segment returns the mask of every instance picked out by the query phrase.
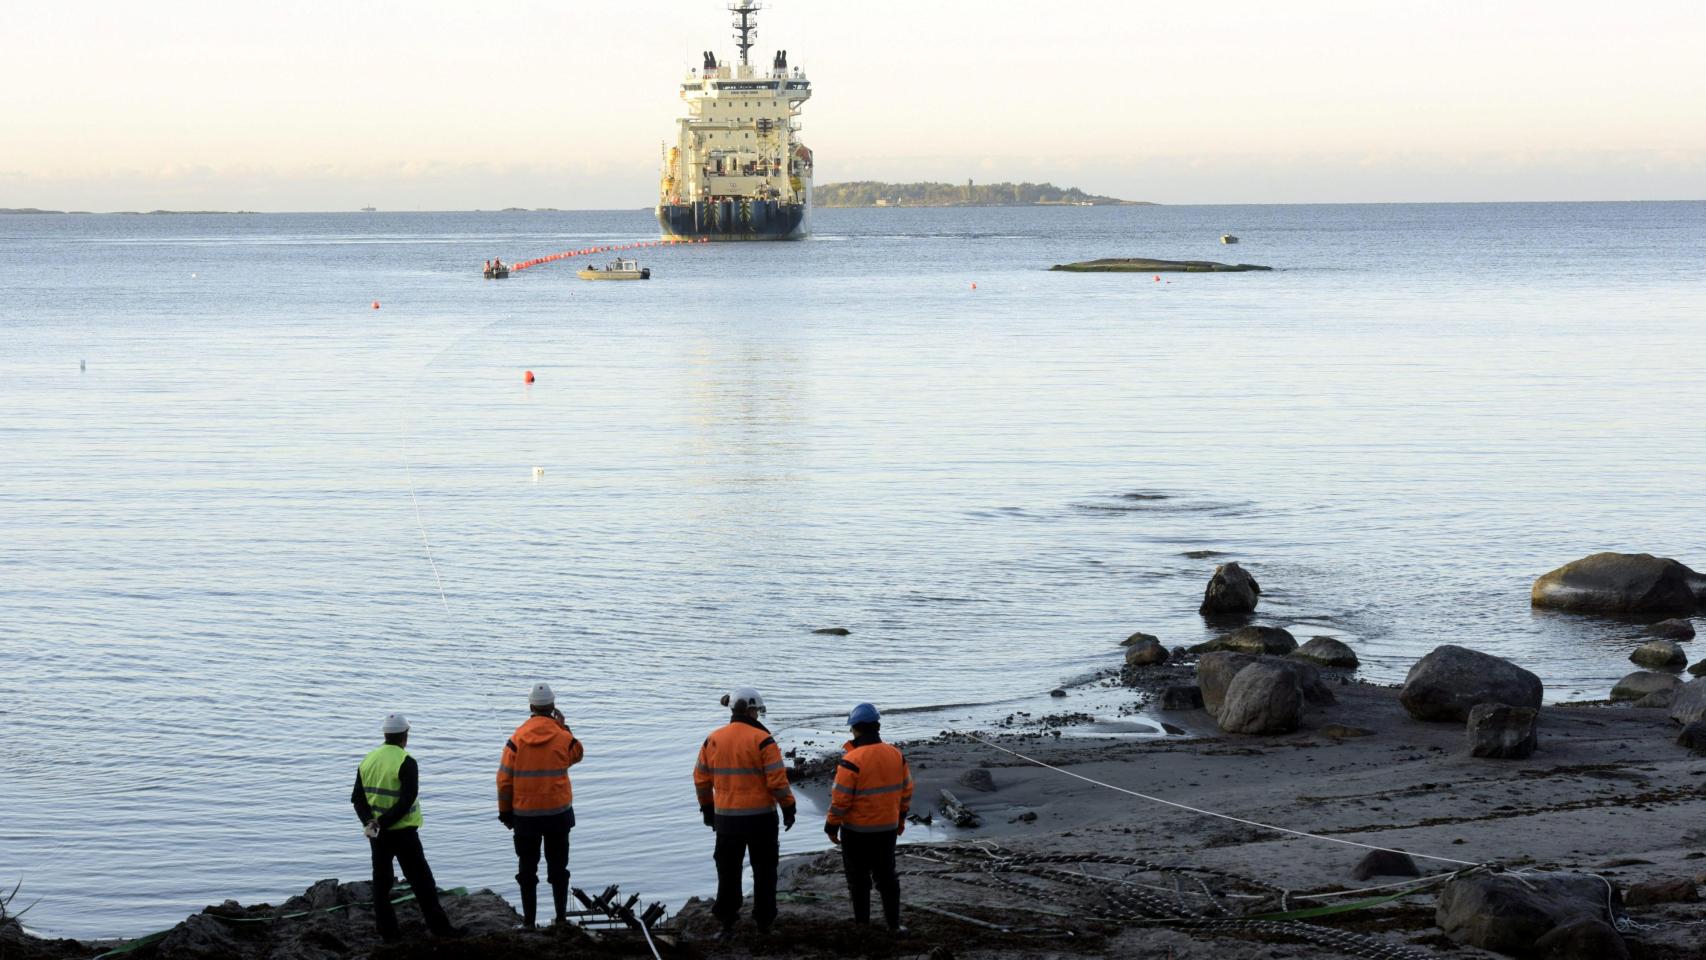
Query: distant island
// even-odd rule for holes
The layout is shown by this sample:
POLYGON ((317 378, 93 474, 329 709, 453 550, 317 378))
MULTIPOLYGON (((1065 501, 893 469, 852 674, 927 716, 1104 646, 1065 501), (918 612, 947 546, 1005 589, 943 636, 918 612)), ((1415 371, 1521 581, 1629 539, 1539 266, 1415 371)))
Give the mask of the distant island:
MULTIPOLYGON (((252 215, 256 211, 185 210, 153 210, 148 212, 130 211, 116 211, 117 215, 136 216, 171 215, 252 215)), ((67 211, 32 208, 0 208, 0 214, 29 215, 63 215, 67 214, 88 215, 90 211, 67 211)))
POLYGON ((941 182, 891 183, 875 181, 860 181, 820 185, 813 190, 814 204, 824 207, 863 207, 918 206, 940 207, 1048 205, 1152 205, 1142 201, 1131 201, 1086 193, 1078 188, 1061 188, 1049 183, 1016 183, 1006 182, 977 185, 969 180, 964 185, 941 182))

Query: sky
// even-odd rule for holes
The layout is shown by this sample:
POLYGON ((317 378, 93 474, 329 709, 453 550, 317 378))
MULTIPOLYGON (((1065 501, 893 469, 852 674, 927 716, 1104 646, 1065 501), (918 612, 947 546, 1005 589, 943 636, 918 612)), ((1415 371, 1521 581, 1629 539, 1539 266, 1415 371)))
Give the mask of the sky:
MULTIPOLYGON (((754 60, 764 66, 780 46, 814 83, 801 135, 817 156, 816 180, 1050 181, 1120 198, 1175 203, 1706 199, 1706 3, 1648 0, 1626 3, 1436 0, 1219 0, 1215 3, 994 0, 917 0, 907 3, 766 0, 754 60)), ((655 202, 660 151, 682 109, 677 84, 705 48, 734 56, 724 0, 633 0, 627 3, 270 0, 17 3, 0 17, 0 206, 90 210, 203 209, 292 210, 648 207, 655 202)))

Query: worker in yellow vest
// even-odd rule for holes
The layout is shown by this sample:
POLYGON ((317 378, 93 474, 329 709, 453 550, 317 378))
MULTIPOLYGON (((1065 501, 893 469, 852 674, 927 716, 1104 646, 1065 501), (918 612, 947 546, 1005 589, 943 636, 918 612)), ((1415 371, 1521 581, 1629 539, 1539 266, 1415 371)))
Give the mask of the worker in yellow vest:
POLYGON ((428 929, 436 936, 459 937, 464 931, 451 925, 439 901, 436 884, 417 833, 422 821, 418 796, 418 765, 405 749, 410 726, 403 714, 390 714, 381 725, 385 744, 368 753, 359 766, 351 799, 371 846, 373 911, 380 936, 385 942, 395 942, 401 938, 390 894, 394 883, 392 860, 399 865, 414 894, 428 929))
POLYGON ((776 893, 779 856, 779 829, 791 829, 796 819, 796 808, 780 749, 759 718, 766 708, 756 689, 742 687, 723 697, 721 703, 731 709, 730 722, 711 733, 700 749, 693 776, 703 821, 716 831, 714 859, 719 880, 713 914, 722 924, 721 940, 730 940, 741 909, 743 861, 750 859, 753 877, 753 920, 761 933, 767 932, 777 916, 776 893))
POLYGON ((847 722, 855 738, 843 746, 843 757, 839 760, 824 829, 832 842, 840 845, 856 924, 867 924, 870 917, 870 891, 874 883, 880 893, 887 927, 895 934, 906 933, 900 922, 900 893, 895 861, 896 842, 904 831, 914 789, 909 767, 900 750, 880 738, 880 714, 872 704, 862 703, 851 710, 847 722))

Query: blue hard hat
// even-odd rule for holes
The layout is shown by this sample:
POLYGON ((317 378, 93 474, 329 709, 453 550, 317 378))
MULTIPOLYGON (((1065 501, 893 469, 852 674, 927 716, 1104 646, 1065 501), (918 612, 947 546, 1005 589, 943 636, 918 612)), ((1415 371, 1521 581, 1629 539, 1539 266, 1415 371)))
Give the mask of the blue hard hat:
POLYGON ((847 725, 851 727, 866 724, 872 724, 880 722, 880 715, 877 709, 871 703, 861 703, 852 709, 848 716, 847 725))

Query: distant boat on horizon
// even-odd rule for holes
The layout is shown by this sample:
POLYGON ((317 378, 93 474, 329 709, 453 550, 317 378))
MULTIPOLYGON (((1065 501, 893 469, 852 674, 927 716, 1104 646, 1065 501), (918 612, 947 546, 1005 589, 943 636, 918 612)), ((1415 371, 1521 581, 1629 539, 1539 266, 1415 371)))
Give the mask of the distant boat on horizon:
POLYGON ((370 213, 377 212, 377 208, 372 206, 366 206, 361 208, 360 212, 366 213, 370 213))

